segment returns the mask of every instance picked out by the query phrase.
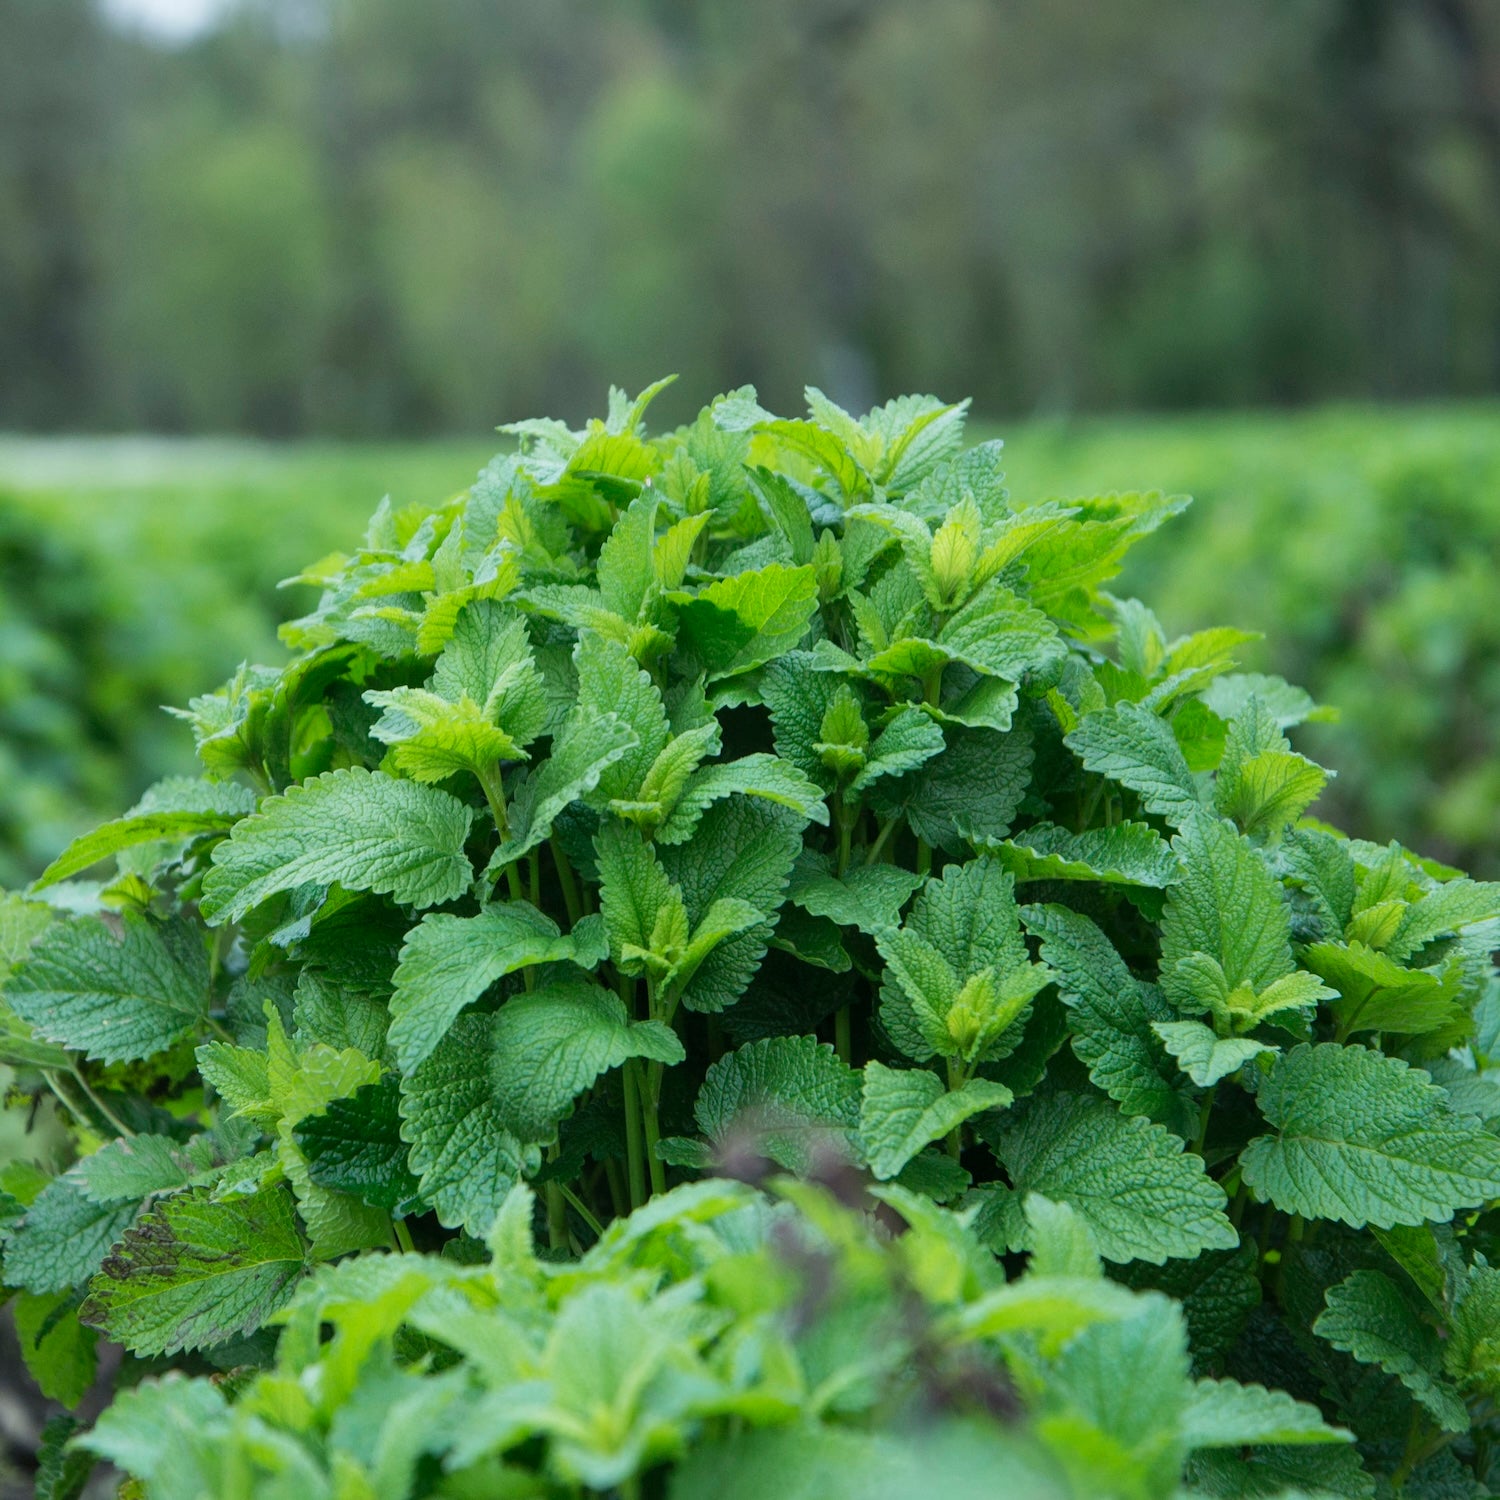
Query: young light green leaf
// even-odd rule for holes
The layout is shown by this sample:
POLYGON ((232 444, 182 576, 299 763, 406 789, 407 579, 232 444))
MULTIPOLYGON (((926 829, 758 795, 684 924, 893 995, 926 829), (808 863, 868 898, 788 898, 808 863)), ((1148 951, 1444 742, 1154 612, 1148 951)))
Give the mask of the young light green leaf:
POLYGON ((755 572, 742 573, 712 583, 695 594, 677 592, 668 597, 678 606, 681 640, 697 654, 712 681, 749 671, 795 648, 802 639, 818 603, 816 572, 811 566, 789 568, 774 563, 755 572))
POLYGON ((305 1268, 306 1254, 287 1191, 277 1186, 248 1197, 217 1201, 201 1190, 170 1197, 149 1209, 104 1262, 81 1312, 82 1318, 138 1354, 157 1355, 207 1347, 257 1330, 287 1299, 305 1268))
POLYGON ((712 804, 734 795, 762 798, 791 809, 805 819, 827 826, 829 815, 819 787, 788 762, 770 754, 756 753, 732 761, 705 766, 690 777, 669 817, 656 834, 658 844, 680 844, 691 836, 704 812, 712 804))
POLYGON ((13 1312, 15 1340, 30 1375, 45 1398, 75 1408, 92 1387, 97 1376, 97 1331, 81 1326, 74 1303, 74 1296, 70 1291, 42 1296, 22 1292, 16 1299, 13 1312))
POLYGON ((152 1057, 193 1032, 208 1013, 210 979, 208 953, 200 930, 180 918, 163 925, 129 910, 113 926, 101 917, 81 917, 48 927, 5 982, 5 997, 18 1015, 49 1040, 103 1062, 133 1061, 152 1057))
POLYGON ((1500 917, 1500 882, 1478 882, 1462 878, 1447 881, 1411 905, 1403 915, 1393 937, 1386 945, 1386 950, 1397 962, 1409 959, 1427 943, 1444 934, 1456 932, 1471 925, 1500 917))
POLYGON ((1312 944, 1303 951, 1303 961, 1337 991, 1339 999, 1330 1007, 1345 1037, 1367 1031, 1412 1035, 1438 1030, 1458 1018, 1462 1011, 1461 976, 1456 967, 1438 973, 1404 968, 1388 956, 1358 942, 1343 944, 1325 942, 1312 944))
POLYGON ((494 902, 471 918, 431 913, 408 932, 394 978, 389 1039, 402 1070, 409 1071, 431 1054, 455 1017, 501 977, 533 965, 570 962, 589 969, 604 958, 596 922, 564 936, 553 921, 526 902, 494 902))
POLYGON ((925 1069, 890 1069, 873 1060, 864 1067, 859 1135, 865 1154, 876 1177, 885 1180, 896 1176, 927 1144, 944 1137, 976 1113, 1008 1107, 1014 1097, 1007 1087, 981 1079, 972 1080, 951 1093, 937 1075, 925 1069))
POLYGON ((1238 1071, 1250 1058, 1275 1049, 1246 1037, 1221 1038, 1208 1026, 1196 1021, 1155 1021, 1152 1027, 1169 1052, 1193 1081, 1201 1087, 1210 1088, 1223 1078, 1238 1071))
POLYGON ((1383 1228, 1450 1218, 1456 1210, 1500 1196, 1500 1140, 1483 1130, 1478 1120, 1451 1112, 1442 1091, 1403 1061, 1358 1046, 1301 1045, 1280 1057, 1259 1085, 1257 1100, 1262 1114, 1277 1133, 1254 1138, 1240 1155, 1244 1182, 1285 1212, 1383 1228))
POLYGON ((463 851, 472 816, 472 810, 447 793, 355 766, 323 774, 265 801, 256 815, 239 821, 231 837, 215 847, 213 868, 205 878, 201 911, 210 925, 237 920, 272 895, 306 884, 338 882, 348 889, 390 895, 398 902, 421 909, 456 898, 468 888, 474 873, 463 851))
POLYGON ((1097 1097, 1061 1094, 1035 1100, 1017 1120, 1013 1115, 998 1116, 993 1128, 983 1128, 1015 1189, 1001 1200, 997 1238, 1023 1249, 1027 1234, 1020 1206, 1031 1192, 1071 1206, 1088 1222, 1103 1257, 1112 1261, 1147 1260, 1158 1264, 1171 1257, 1192 1257, 1209 1250, 1234 1247, 1239 1237, 1225 1215, 1226 1194, 1205 1172, 1202 1158, 1185 1151, 1182 1141, 1160 1126, 1121 1114, 1115 1106, 1097 1097))

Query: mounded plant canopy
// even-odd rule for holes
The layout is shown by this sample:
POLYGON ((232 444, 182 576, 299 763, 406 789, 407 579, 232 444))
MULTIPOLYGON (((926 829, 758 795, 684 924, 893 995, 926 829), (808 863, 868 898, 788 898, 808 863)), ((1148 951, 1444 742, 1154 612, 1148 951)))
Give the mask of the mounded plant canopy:
POLYGON ((1187 503, 1152 493, 1015 504, 994 442, 963 447, 965 407, 909 396, 856 419, 813 390, 804 419, 774 417, 744 388, 657 438, 643 424, 656 386, 580 430, 530 420, 464 495, 375 515, 362 542, 299 575, 318 603, 284 630, 289 664, 250 667, 186 708, 204 777, 156 784, 134 809, 68 847, 31 890, 0 899, 0 1058, 67 1120, 75 1159, 56 1177, 19 1164, 0 1171, 3 1268, 28 1366, 46 1395, 70 1407, 92 1386, 100 1337, 126 1347, 116 1397, 89 1431, 60 1416, 47 1430, 39 1494, 74 1495, 104 1457, 163 1500, 442 1496, 907 1497, 933 1484, 954 1497, 1481 1496, 1495 1483, 1500 1336, 1497 938, 1500 892, 1401 848, 1348 837, 1308 816, 1330 773, 1294 750, 1288 734, 1325 711, 1284 680, 1236 671, 1236 629, 1169 639, 1146 605, 1107 592, 1126 552, 1187 503))

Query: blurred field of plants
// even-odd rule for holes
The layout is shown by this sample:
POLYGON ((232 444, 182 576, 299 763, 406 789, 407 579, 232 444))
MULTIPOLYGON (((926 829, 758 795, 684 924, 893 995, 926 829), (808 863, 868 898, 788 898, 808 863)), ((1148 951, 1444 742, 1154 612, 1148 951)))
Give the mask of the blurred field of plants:
MULTIPOLYGON (((1318 809, 1372 839, 1402 838, 1494 878, 1500 866, 1500 618, 1493 606, 1500 541, 1500 408, 1476 405, 1404 409, 1344 408, 1309 414, 1037 421, 1004 425, 1011 491, 1021 502, 1132 487, 1194 494, 1196 505, 1140 549, 1120 588, 1152 599, 1172 632, 1226 619, 1270 637, 1247 652, 1247 666, 1283 673, 1343 712, 1339 723, 1308 728, 1311 752, 1343 768, 1318 809)), ((465 487, 496 445, 485 441, 371 446, 151 440, 10 440, 0 444, 0 885, 31 876, 78 830, 115 813, 162 773, 191 766, 190 737, 159 709, 212 687, 244 659, 276 660, 275 625, 307 605, 302 593, 274 588, 312 556, 347 541, 384 493, 397 503, 441 497, 465 487)))

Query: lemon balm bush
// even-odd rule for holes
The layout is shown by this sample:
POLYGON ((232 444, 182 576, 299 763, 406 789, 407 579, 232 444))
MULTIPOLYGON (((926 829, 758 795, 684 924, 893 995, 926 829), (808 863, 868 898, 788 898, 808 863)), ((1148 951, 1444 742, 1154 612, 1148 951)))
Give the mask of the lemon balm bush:
POLYGON ((100 1336, 126 1347, 117 1398, 89 1432, 54 1423, 41 1459, 44 1493, 73 1494, 99 1455, 160 1496, 906 1495, 937 1471, 951 1493, 1126 1497, 1487 1493, 1500 1383, 1500 1273, 1492 1269, 1500 1172, 1495 888, 1391 846, 1349 839, 1307 817, 1329 775, 1288 742, 1316 705, 1282 680, 1236 672, 1234 629, 1167 640, 1148 608, 1106 591, 1126 552, 1185 503, 1137 493, 1013 509, 992 443, 963 449, 963 408, 907 397, 857 420, 811 391, 807 419, 775 418, 744 389, 655 440, 642 425, 652 390, 580 432, 539 420, 456 501, 377 514, 359 548, 308 569, 319 603, 284 629, 290 664, 250 668, 188 708, 205 777, 165 781, 1 906, 5 1060, 73 1117, 78 1160, 54 1180, 15 1166, 3 1176, 4 1270, 31 1371, 65 1405, 89 1388, 100 1336))

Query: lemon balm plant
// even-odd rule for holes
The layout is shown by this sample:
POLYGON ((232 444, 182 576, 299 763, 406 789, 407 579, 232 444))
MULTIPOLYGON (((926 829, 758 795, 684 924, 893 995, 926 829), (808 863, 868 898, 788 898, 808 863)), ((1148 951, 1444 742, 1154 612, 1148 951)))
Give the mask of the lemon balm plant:
POLYGON ((54 1422, 40 1460, 44 1493, 75 1494, 101 1456, 154 1496, 908 1495, 937 1467, 955 1495, 1486 1494, 1500 1393, 1499 1114, 1500 999, 1492 966, 1500 892, 1405 851, 1346 837, 1306 816, 1329 776, 1286 737, 1316 706, 1283 680, 1236 672, 1234 629, 1169 640, 1145 605, 1106 592, 1126 552, 1186 502, 1136 493, 1019 507, 1003 489, 998 443, 963 448, 964 407, 907 397, 855 419, 812 390, 807 419, 777 419, 742 389, 659 438, 643 427, 655 387, 582 430, 530 421, 467 493, 435 506, 377 512, 359 548, 309 568, 317 608, 284 629, 289 665, 249 668, 187 709, 205 776, 164 782, 0 906, 4 1060, 71 1121, 77 1159, 56 1177, 14 1164, 2 1176, 3 1266, 29 1368, 65 1406, 92 1386, 99 1338, 124 1346, 117 1398, 89 1431, 54 1422))

